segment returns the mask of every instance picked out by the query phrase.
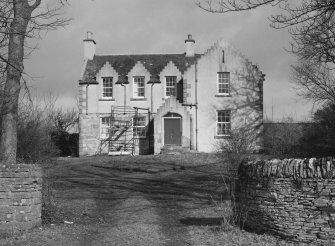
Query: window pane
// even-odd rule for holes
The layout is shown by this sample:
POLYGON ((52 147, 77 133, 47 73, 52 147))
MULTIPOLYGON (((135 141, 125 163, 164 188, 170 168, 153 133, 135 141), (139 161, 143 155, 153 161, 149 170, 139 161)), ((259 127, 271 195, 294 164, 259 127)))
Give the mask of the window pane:
POLYGON ((135 137, 146 137, 146 117, 144 116, 138 116, 133 118, 133 127, 134 125, 133 132, 135 137))
POLYGON ((167 76, 166 79, 166 96, 176 96, 176 85, 177 77, 175 76, 167 76))
POLYGON ((100 132, 100 137, 103 138, 108 138, 109 134, 109 132, 111 121, 110 117, 103 117, 102 119, 101 117, 100 132))
POLYGON ((111 77, 105 77, 101 79, 103 80, 102 88, 102 96, 105 97, 113 97, 113 78, 111 77))
POLYGON ((133 91, 134 93, 134 97, 144 97, 145 87, 144 77, 134 77, 134 87, 133 91))
POLYGON ((218 93, 221 94, 229 94, 230 92, 230 74, 226 72, 224 73, 218 73, 218 93))
POLYGON ((231 111, 229 110, 224 110, 220 111, 217 111, 217 135, 228 135, 230 134, 231 124, 231 111))

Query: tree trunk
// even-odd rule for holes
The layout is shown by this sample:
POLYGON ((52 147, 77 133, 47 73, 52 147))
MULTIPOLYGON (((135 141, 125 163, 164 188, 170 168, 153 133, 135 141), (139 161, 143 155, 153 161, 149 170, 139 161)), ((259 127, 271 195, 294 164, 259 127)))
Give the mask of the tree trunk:
POLYGON ((12 164, 16 163, 17 145, 17 130, 18 108, 18 104, 20 89, 20 82, 23 70, 24 46, 24 42, 28 24, 31 18, 32 8, 28 3, 28 0, 14 0, 13 3, 14 16, 11 25, 9 37, 8 58, 6 80, 4 90, 4 100, 2 122, 2 133, 0 145, 1 154, 1 158, 3 162, 12 164))

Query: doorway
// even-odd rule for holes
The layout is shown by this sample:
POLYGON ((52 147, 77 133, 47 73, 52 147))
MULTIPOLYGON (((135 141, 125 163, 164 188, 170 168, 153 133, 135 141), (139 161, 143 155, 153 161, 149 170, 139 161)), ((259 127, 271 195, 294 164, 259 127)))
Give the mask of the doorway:
POLYGON ((181 118, 164 118, 164 144, 167 145, 176 145, 181 146, 182 129, 181 126, 181 118))

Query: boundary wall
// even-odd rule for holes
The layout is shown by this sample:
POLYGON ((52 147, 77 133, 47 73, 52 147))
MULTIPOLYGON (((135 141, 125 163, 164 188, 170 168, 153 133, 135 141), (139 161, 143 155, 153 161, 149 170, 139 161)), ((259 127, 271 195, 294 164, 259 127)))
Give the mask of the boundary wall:
POLYGON ((30 229, 41 224, 41 201, 42 179, 42 171, 40 166, 29 164, 14 164, 10 165, 0 164, 0 234, 9 234, 30 229))
POLYGON ((258 232, 274 234, 283 237, 292 241, 317 244, 318 245, 335 245, 335 159, 331 158, 309 159, 283 159, 246 161, 241 164, 239 168, 235 191, 236 207, 235 212, 238 213, 245 228, 258 232))

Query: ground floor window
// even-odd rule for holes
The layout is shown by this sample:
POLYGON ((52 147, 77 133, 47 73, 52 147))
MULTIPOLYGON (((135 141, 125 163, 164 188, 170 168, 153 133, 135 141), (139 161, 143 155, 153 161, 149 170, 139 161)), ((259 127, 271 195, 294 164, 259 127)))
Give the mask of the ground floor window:
POLYGON ((111 118, 109 117, 101 117, 100 120, 100 137, 101 139, 105 139, 109 137, 109 132, 111 125, 111 118))
POLYGON ((134 137, 143 138, 147 137, 146 136, 146 116, 137 116, 133 118, 133 129, 134 137))
POLYGON ((229 110, 218 110, 217 113, 217 136, 228 136, 230 135, 231 127, 231 111, 229 110))

